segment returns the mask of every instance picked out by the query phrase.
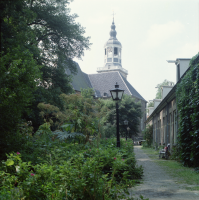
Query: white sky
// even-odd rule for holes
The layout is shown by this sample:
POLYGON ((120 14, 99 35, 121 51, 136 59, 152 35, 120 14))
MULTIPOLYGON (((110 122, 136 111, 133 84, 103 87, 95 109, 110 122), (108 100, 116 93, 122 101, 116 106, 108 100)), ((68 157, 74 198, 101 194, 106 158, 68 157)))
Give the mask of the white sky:
POLYGON ((104 57, 104 45, 109 38, 110 27, 112 22, 112 11, 116 13, 115 17, 115 22, 117 34, 117 39, 122 43, 122 67, 129 71, 127 79, 132 85, 147 101, 155 98, 156 90, 156 85, 162 82, 166 79, 176 83, 176 71, 175 64, 166 62, 166 60, 176 60, 176 58, 191 58, 199 52, 199 0, 75 0, 70 4, 71 14, 76 13, 79 17, 75 20, 86 28, 85 36, 90 36, 92 45, 90 49, 86 51, 82 60, 76 60, 79 64, 83 72, 90 74, 96 73, 97 67, 103 67, 104 57))

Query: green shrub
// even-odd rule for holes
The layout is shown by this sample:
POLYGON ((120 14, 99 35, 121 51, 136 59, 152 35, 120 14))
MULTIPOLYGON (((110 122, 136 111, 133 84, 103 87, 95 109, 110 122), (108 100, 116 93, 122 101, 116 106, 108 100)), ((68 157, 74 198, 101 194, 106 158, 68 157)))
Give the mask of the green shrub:
POLYGON ((133 151, 133 145, 131 140, 127 141, 121 140, 121 148, 116 148, 116 139, 108 139, 102 140, 98 148, 88 145, 65 143, 58 140, 53 141, 40 136, 43 139, 39 140, 39 135, 36 141, 32 142, 32 147, 35 148, 33 152, 29 157, 21 152, 13 153, 7 155, 7 160, 2 162, 0 169, 0 199, 21 199, 25 197, 31 199, 67 199, 80 199, 84 200, 93 199, 99 200, 104 199, 116 199, 123 198, 124 194, 128 193, 127 188, 135 184, 136 179, 141 178, 143 171, 142 167, 137 167, 133 151), (28 162, 31 158, 34 162, 28 162))
POLYGON ((171 151, 171 154, 170 159, 173 160, 181 161, 181 150, 182 152, 181 147, 179 144, 175 144, 177 145, 174 145, 171 151))
POLYGON ((143 132, 144 137, 144 141, 145 140, 147 141, 143 143, 143 146, 150 147, 151 147, 153 140, 153 126, 152 125, 148 125, 143 132))
POLYGON ((110 124, 109 124, 105 126, 104 126, 102 130, 102 137, 104 138, 108 138, 115 137, 116 133, 116 127, 110 124))

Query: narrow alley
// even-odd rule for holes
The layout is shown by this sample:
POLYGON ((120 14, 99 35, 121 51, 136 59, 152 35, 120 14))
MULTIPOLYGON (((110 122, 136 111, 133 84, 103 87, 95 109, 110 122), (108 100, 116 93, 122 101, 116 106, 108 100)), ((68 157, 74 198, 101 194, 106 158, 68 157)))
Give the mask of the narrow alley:
POLYGON ((144 153, 140 146, 136 146, 135 145, 134 150, 136 157, 137 163, 138 165, 142 165, 144 169, 144 174, 143 179, 141 184, 130 190, 130 196, 138 198, 141 194, 144 198, 149 198, 149 200, 198 200, 199 198, 199 191, 190 191, 185 189, 187 185, 177 183, 177 179, 166 173, 162 167, 157 164, 144 153))

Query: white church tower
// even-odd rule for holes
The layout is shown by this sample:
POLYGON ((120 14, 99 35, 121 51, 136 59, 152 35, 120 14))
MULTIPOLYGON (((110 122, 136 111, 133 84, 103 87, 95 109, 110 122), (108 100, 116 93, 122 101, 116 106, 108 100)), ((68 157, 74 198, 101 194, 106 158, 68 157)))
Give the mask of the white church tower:
POLYGON ((104 46, 104 67, 98 68, 97 67, 97 72, 100 73, 116 71, 119 71, 122 75, 123 77, 127 78, 128 72, 128 71, 123 68, 122 67, 122 60, 121 55, 122 51, 122 47, 121 43, 117 40, 116 35, 117 33, 115 29, 114 18, 111 26, 110 37, 109 39, 104 46))

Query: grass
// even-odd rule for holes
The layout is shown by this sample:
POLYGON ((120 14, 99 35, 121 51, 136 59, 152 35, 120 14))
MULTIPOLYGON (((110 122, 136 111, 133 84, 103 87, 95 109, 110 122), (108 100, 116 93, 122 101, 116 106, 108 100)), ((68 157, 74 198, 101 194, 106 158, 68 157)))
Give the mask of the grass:
POLYGON ((177 178, 178 182, 176 182, 190 185, 185 187, 185 189, 192 190, 199 190, 199 173, 198 173, 192 168, 184 167, 181 163, 174 160, 171 160, 159 159, 159 151, 155 151, 154 149, 150 148, 142 147, 142 150, 154 161, 159 165, 164 168, 165 172, 166 171, 172 176, 176 178, 177 178))

